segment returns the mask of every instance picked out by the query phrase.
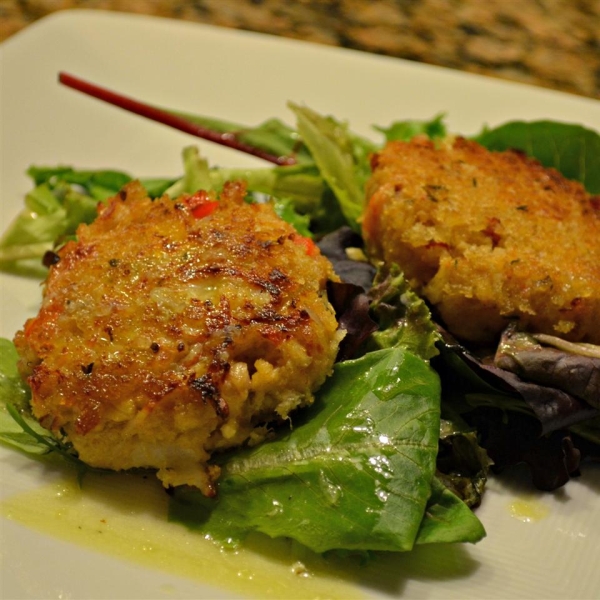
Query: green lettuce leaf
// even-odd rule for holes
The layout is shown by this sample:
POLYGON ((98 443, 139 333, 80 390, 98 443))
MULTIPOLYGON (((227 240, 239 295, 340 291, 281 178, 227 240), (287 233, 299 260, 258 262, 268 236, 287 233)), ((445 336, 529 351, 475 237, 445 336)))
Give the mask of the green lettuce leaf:
POLYGON ((471 510, 466 503, 461 500, 459 496, 449 490, 438 478, 434 477, 432 481, 432 493, 427 504, 426 510, 417 535, 416 544, 439 543, 453 543, 457 542, 476 543, 485 537, 486 533, 483 525, 471 510))
POLYGON ((274 156, 293 156, 299 164, 314 164, 313 159, 300 138, 296 130, 278 119, 272 118, 256 126, 249 126, 216 118, 163 109, 170 113, 215 132, 229 134, 240 142, 264 151, 274 156))
POLYGON ((80 460, 70 444, 54 438, 47 430, 43 428, 31 414, 30 407, 31 391, 21 377, 17 369, 18 355, 13 342, 4 338, 0 338, 0 442, 33 456, 37 456, 51 453, 58 454, 77 470, 79 481, 91 468, 80 460))
POLYGON ((19 374, 17 367, 18 356, 14 344, 8 339, 0 338, 0 441, 27 453, 37 455, 46 453, 50 451, 48 444, 40 440, 49 434, 29 415, 30 390, 19 374))
POLYGON ((460 511, 448 496, 432 496, 439 427, 439 386, 437 376, 424 361, 401 349, 393 348, 368 354, 359 359, 338 364, 333 375, 319 393, 317 401, 300 423, 294 423, 292 431, 273 441, 223 458, 218 499, 208 499, 189 489, 177 489, 170 508, 170 516, 220 541, 238 541, 251 532, 261 532, 272 537, 291 537, 318 553, 333 549, 409 551, 418 539, 421 525, 428 509, 432 512, 419 542, 476 540, 481 536, 481 524, 462 514, 459 535, 453 535, 446 522, 441 530, 436 529, 436 516, 448 514, 446 509, 460 511))
POLYGON ((370 350, 393 347, 403 347, 427 360, 439 354, 436 343, 439 339, 437 327, 433 321, 429 309, 425 303, 410 287, 403 274, 395 264, 389 270, 380 268, 377 273, 372 287, 369 292, 371 314, 379 325, 379 329, 370 336, 366 349, 370 350))
MULTIPOLYGON (((41 263, 44 253, 75 235, 77 227, 83 223, 90 223, 96 218, 98 202, 104 201, 118 193, 121 187, 133 179, 128 174, 117 171, 82 171, 66 167, 47 168, 33 166, 27 172, 37 186, 25 197, 25 207, 0 238, 0 270, 43 278, 48 273, 41 263)), ((282 217, 301 229, 306 234, 309 220, 314 231, 334 229, 343 221, 343 217, 330 210, 331 203, 329 190, 314 165, 303 165, 258 169, 230 169, 210 168, 208 162, 200 156, 196 147, 188 147, 183 150, 184 175, 179 179, 140 179, 151 198, 165 193, 173 197, 186 193, 194 193, 200 189, 220 191, 227 180, 247 180, 249 192, 267 195, 275 199, 282 217)))
POLYGON ((310 218, 306 215, 302 215, 296 212, 293 202, 288 199, 273 199, 273 207, 277 215, 282 219, 293 226, 300 234, 311 239, 313 234, 309 227, 310 227, 310 218))
POLYGON ((430 120, 407 120, 394 122, 387 127, 376 126, 375 129, 384 134, 386 141, 409 141, 414 137, 421 135, 425 136, 433 140, 437 139, 441 139, 447 136, 447 129, 444 122, 445 115, 442 113, 430 120))
MULTIPOLYGON (((76 170, 69 167, 60 167, 50 168, 33 166, 27 171, 36 186, 25 196, 25 207, 17 216, 5 231, 0 239, 0 270, 25 275, 44 277, 47 270, 40 264, 44 253, 73 236, 78 226, 83 223, 90 223, 97 217, 97 204, 118 193, 122 186, 133 179, 128 175, 118 171, 99 170, 101 171, 76 170)), ((142 181, 149 193, 154 197, 161 194, 173 181, 163 179, 148 179, 142 181)))
POLYGON ((362 214, 365 202, 364 194, 365 184, 370 174, 369 155, 377 149, 376 145, 365 139, 351 133, 347 126, 331 117, 325 117, 308 108, 289 103, 290 107, 296 115, 298 131, 303 141, 309 149, 322 177, 334 193, 347 224, 356 231, 360 230, 358 219, 362 214))
POLYGON ((300 165, 255 169, 211 168, 207 160, 200 155, 197 147, 191 146, 183 149, 184 176, 172 184, 165 193, 174 198, 184 194, 192 194, 201 189, 220 192, 227 181, 242 180, 247 183, 248 191, 253 194, 260 194, 277 200, 288 201, 297 213, 311 218, 318 215, 323 206, 322 197, 326 190, 323 180, 314 166, 300 165))
MULTIPOLYGON (((23 382, 17 369, 18 356, 13 343, 8 339, 0 338, 0 441, 29 453, 36 454, 43 454, 49 450, 38 443, 36 439, 26 432, 13 416, 15 412, 24 412, 29 403, 30 394, 28 386, 23 382)), ((30 424, 39 434, 43 431, 35 421, 30 424)))

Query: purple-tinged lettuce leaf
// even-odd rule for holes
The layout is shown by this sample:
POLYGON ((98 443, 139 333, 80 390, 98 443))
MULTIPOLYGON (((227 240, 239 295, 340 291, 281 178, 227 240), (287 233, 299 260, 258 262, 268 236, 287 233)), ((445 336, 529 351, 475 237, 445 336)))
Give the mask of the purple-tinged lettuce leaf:
POLYGON ((532 481, 538 489, 552 490, 565 484, 570 478, 579 474, 581 451, 567 429, 576 424, 581 424, 598 414, 597 410, 575 397, 555 388, 522 381, 518 376, 479 359, 444 333, 444 343, 440 343, 441 353, 435 360, 435 366, 441 377, 443 393, 443 405, 452 408, 477 431, 479 444, 487 451, 494 464, 493 471, 499 471, 519 463, 527 463, 531 472, 532 481))
POLYGON ((477 431, 481 445, 485 448, 493 462, 492 471, 501 472, 507 468, 522 463, 527 464, 533 485, 541 490, 552 491, 566 484, 571 478, 579 475, 582 455, 580 448, 576 445, 569 431, 565 429, 556 430, 544 435, 541 434, 541 425, 536 419, 518 412, 506 412, 499 408, 479 406, 464 416, 477 431))
POLYGON ((480 445, 476 430, 471 427, 457 414, 446 405, 442 405, 442 415, 440 431, 439 449, 437 459, 437 477, 446 487, 465 502, 470 507, 476 507, 480 505, 485 489, 490 468, 493 463, 485 449, 480 445))
POLYGON ((371 287, 376 270, 374 266, 365 260, 356 260, 350 257, 348 251, 354 250, 361 254, 363 245, 362 237, 348 226, 344 226, 318 240, 318 245, 323 255, 329 259, 336 273, 341 279, 340 283, 328 282, 328 298, 335 310, 340 327, 346 331, 346 335, 340 345, 338 360, 345 360, 356 356, 358 351, 370 334, 377 330, 378 326, 370 317, 370 302, 366 292, 371 287))
POLYGON ((479 405, 495 406, 503 410, 519 412, 535 417, 541 425, 540 434, 547 434, 593 417, 599 414, 598 410, 575 396, 557 388, 525 381, 514 373, 500 368, 487 361, 481 360, 444 332, 443 355, 446 366, 445 371, 448 377, 471 378, 476 390, 468 396, 472 407, 479 405))
POLYGON ((355 357, 363 344, 373 332, 377 330, 377 325, 371 318, 369 314, 369 300, 362 287, 350 283, 327 281, 327 292, 328 298, 335 311, 339 327, 345 331, 345 335, 340 343, 337 357, 337 361, 342 361, 355 357))
POLYGON ((329 259, 333 266, 336 273, 342 281, 359 286, 366 292, 371 288, 377 270, 368 260, 357 260, 349 255, 350 251, 355 250, 361 253, 364 246, 362 237, 348 226, 343 226, 322 237, 317 243, 323 255, 329 259))
MULTIPOLYGON (((542 345, 531 335, 508 328, 503 334, 495 356, 494 362, 497 367, 516 374, 522 380, 561 390, 584 401, 594 408, 600 408, 600 358, 573 353, 542 345)), ((571 345, 575 350, 578 345, 571 345)))

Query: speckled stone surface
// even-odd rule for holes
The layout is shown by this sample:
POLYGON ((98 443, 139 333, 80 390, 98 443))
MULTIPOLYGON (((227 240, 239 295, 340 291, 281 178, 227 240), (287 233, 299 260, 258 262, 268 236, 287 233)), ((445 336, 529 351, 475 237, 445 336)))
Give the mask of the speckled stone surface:
POLYGON ((88 8, 148 14, 262 32, 377 53, 518 81, 600 99, 600 0, 299 0, 293 1, 259 0, 45 0, 0 0, 0 42, 40 18, 56 10, 88 8))

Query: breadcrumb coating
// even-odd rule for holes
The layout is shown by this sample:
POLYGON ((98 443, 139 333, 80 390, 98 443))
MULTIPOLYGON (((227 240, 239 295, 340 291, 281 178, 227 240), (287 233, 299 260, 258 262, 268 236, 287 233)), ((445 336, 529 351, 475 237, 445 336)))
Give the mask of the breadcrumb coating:
POLYGON ((417 139, 410 142, 391 142, 372 159, 373 173, 367 189, 368 203, 363 222, 363 232, 370 254, 374 257, 400 266, 415 289, 428 300, 450 331, 463 340, 479 343, 493 342, 510 321, 517 321, 524 330, 557 335, 570 340, 600 344, 600 198, 589 195, 582 186, 517 151, 490 152, 475 142, 456 137, 437 146, 429 140, 417 139))
POLYGON ((50 269, 39 314, 28 321, 15 338, 21 370, 32 388, 32 412, 44 427, 72 442, 81 459, 89 465, 117 470, 138 467, 153 467, 165 486, 187 484, 199 487, 206 495, 212 495, 219 470, 208 462, 213 452, 263 439, 268 422, 287 419, 292 410, 312 403, 313 394, 331 371, 342 335, 326 295, 326 280, 335 278, 332 267, 315 245, 278 217, 270 205, 245 203, 245 187, 239 183, 227 184, 219 200, 204 192, 174 200, 166 197, 152 201, 138 183, 132 183, 99 209, 98 218, 90 225, 79 226, 77 240, 67 243, 57 254, 57 262, 50 269))

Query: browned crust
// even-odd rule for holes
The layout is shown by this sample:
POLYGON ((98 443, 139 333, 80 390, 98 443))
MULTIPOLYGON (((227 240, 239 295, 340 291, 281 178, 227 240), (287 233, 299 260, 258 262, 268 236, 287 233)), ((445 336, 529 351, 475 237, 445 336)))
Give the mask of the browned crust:
POLYGON ((88 463, 114 468, 151 465, 166 471, 179 469, 187 452, 199 464, 207 460, 212 450, 244 443, 262 421, 285 418, 291 409, 312 401, 312 393, 331 370, 339 339, 336 320, 325 293, 326 281, 334 276, 331 266, 311 242, 302 238, 267 205, 251 205, 244 202, 245 186, 237 182, 226 186, 219 201, 203 193, 174 201, 166 197, 152 202, 139 184, 131 184, 101 208, 94 224, 78 228, 77 241, 68 242, 58 253, 59 260, 50 268, 40 312, 15 337, 22 372, 30 379, 33 412, 45 427, 68 436, 88 463), (152 464, 150 457, 156 448, 161 448, 161 459, 152 464), (143 458, 135 458, 141 446, 143 458))
POLYGON ((596 326, 600 315, 600 215, 598 199, 589 195, 579 183, 568 180, 555 170, 546 168, 519 152, 490 152, 474 142, 459 138, 438 148, 431 141, 392 142, 373 158, 373 174, 368 186, 369 201, 363 224, 365 238, 372 255, 400 265, 415 288, 429 300, 455 334, 468 340, 483 342, 491 341, 510 320, 517 320, 527 329, 561 335, 571 340, 600 342, 600 329, 596 326))

